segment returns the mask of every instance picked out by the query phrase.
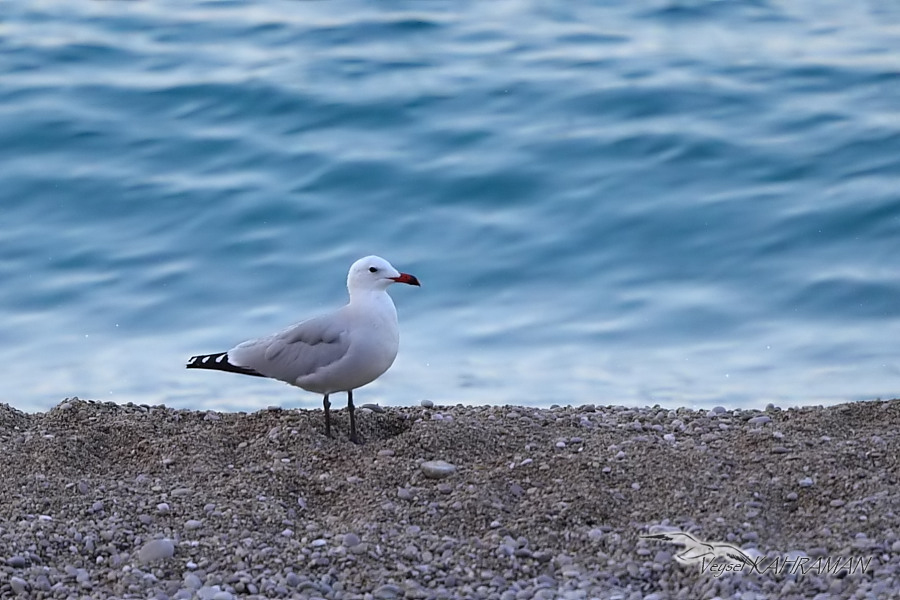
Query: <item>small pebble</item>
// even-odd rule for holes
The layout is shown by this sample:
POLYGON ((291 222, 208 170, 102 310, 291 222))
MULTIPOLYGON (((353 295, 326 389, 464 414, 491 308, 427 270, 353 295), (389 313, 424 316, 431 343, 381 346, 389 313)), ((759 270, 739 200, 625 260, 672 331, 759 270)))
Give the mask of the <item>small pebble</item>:
POLYGON ((17 576, 14 576, 9 579, 9 583, 14 593, 20 595, 24 595, 28 591, 29 587, 27 581, 17 576))
POLYGON ((23 568, 27 566, 27 562, 25 558, 21 556, 14 556, 6 559, 6 563, 9 567, 16 568, 23 568))
POLYGON ((376 600, 393 600, 402 596, 403 592, 402 588, 394 584, 383 584, 372 592, 372 597, 376 600))
POLYGON ((441 460, 423 462, 420 466, 420 468, 426 477, 434 479, 439 479, 448 477, 456 472, 456 466, 445 461, 441 460))
POLYGON ((138 554, 138 560, 143 563, 148 563, 172 557, 175 551, 174 544, 169 539, 154 539, 143 545, 138 554))

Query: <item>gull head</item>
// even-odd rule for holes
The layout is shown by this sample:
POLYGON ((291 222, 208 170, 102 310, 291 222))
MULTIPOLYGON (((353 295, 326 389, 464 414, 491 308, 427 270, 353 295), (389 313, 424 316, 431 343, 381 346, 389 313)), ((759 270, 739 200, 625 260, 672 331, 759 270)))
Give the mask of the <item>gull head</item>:
POLYGON ((352 292, 358 290, 384 290, 393 283, 405 283, 411 285, 419 286, 420 284, 416 277, 398 271, 386 260, 380 257, 372 255, 357 260, 351 267, 348 274, 347 287, 352 292))

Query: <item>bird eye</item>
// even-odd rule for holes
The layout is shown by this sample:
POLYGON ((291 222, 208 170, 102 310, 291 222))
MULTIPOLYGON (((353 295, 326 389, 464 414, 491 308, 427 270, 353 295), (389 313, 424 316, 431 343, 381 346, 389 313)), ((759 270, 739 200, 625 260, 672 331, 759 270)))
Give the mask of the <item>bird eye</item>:
POLYGON ((378 270, 379 269, 373 266, 369 268, 369 272, 374 273, 376 273, 378 270))

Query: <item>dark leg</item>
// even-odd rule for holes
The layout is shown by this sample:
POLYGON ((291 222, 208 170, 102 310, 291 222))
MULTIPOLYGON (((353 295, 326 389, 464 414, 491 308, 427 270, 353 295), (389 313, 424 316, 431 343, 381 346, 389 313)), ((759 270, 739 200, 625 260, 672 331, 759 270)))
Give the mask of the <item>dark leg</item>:
POLYGON ((350 420, 350 438, 351 442, 359 444, 359 440, 357 435, 355 413, 355 407, 353 403, 352 394, 352 390, 348 390, 348 408, 350 420))
POLYGON ((331 432, 330 405, 329 399, 329 395, 325 393, 323 403, 324 408, 325 424, 325 433, 327 437, 332 437, 331 432))

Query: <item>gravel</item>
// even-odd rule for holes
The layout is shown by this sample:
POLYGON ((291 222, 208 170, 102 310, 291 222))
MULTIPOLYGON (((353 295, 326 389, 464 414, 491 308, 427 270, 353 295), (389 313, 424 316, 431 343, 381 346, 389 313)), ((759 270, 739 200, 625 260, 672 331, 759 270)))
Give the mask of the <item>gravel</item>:
POLYGON ((441 406, 441 420, 427 407, 388 408, 358 415, 363 446, 347 442, 347 411, 333 411, 337 440, 323 437, 322 412, 269 409, 250 414, 178 410, 160 406, 119 405, 69 399, 46 413, 26 414, 0 403, 0 597, 59 598, 321 598, 351 600, 382 598, 586 599, 803 598, 882 598, 900 588, 900 401, 872 401, 826 407, 755 410, 702 410, 587 405, 541 409, 527 407, 441 406), (868 571, 836 574, 726 573, 717 577, 673 560, 682 547, 638 536, 677 528, 702 539, 732 543, 754 557, 874 557, 868 571), (440 480, 429 477, 428 463, 443 463, 440 480))

